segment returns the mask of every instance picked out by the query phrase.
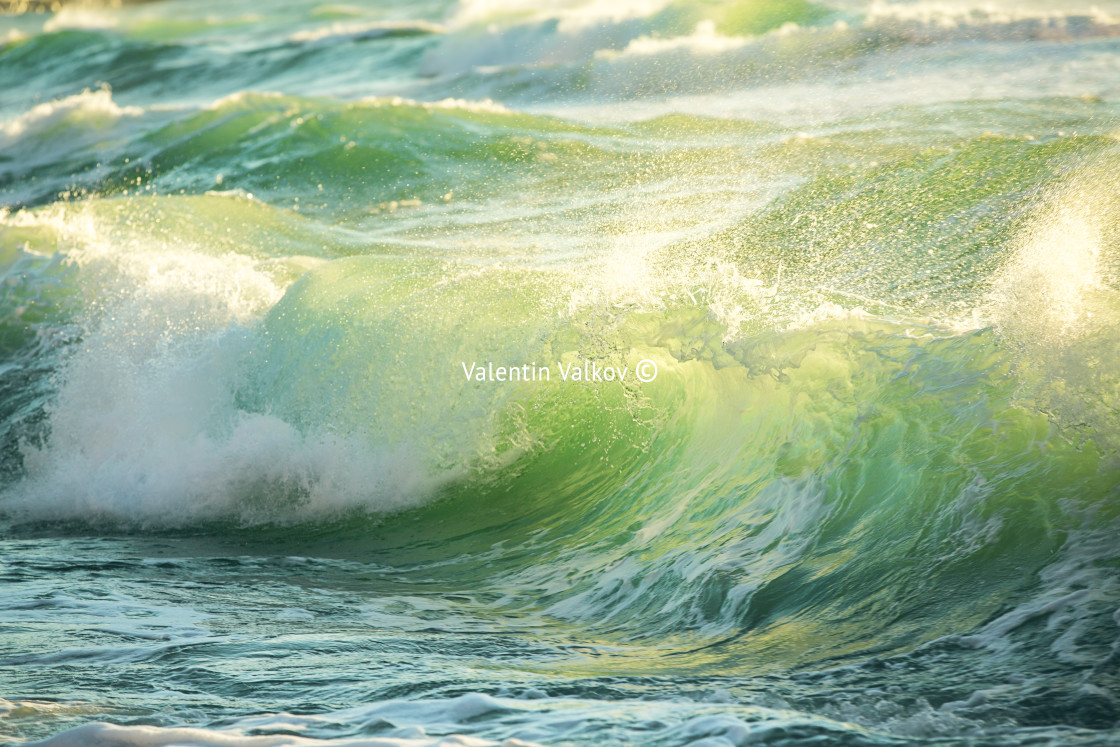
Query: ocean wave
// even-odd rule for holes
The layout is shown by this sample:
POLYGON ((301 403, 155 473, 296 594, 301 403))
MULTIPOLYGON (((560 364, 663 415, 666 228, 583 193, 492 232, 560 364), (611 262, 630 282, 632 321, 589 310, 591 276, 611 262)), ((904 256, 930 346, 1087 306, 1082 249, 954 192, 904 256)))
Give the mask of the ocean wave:
POLYGON ((134 106, 118 106, 106 86, 34 106, 26 112, 0 124, 0 183, 5 203, 14 207, 57 199, 62 195, 81 190, 81 183, 95 183, 112 172, 107 162, 144 129, 144 109, 134 106), (74 168, 75 163, 81 163, 79 170, 74 168))
POLYGON ((88 127, 113 123, 123 117, 136 117, 144 112, 141 108, 133 106, 120 107, 113 100, 110 91, 106 86, 95 90, 85 89, 80 93, 57 100, 37 105, 28 111, 4 122, 2 132, 9 141, 2 146, 10 149, 21 138, 33 139, 53 130, 59 130, 68 125, 76 129, 80 126, 88 127))
MULTIPOLYGON (((410 19, 351 14, 325 25, 316 24, 314 14, 283 32, 265 34, 229 57, 199 59, 208 69, 205 97, 215 98, 248 88, 284 88, 292 83, 294 61, 310 54, 323 73, 298 80, 301 91, 356 97, 403 95, 416 99, 447 98, 565 101, 587 99, 644 99, 764 87, 779 82, 835 76, 871 68, 909 49, 977 42, 1066 43, 1114 38, 1120 30, 1116 17, 1105 11, 1034 11, 939 3, 896 4, 879 2, 862 9, 838 9, 799 0, 749 5, 728 0, 700 5, 666 0, 620 4, 575 0, 543 9, 517 3, 463 3, 443 15, 410 19), (376 49, 341 42, 386 39, 376 49), (408 74, 381 76, 378 71, 399 69, 408 74), (261 70, 255 60, 263 54, 271 62, 261 70)), ((217 21, 200 16, 177 23, 107 10, 63 10, 32 40, 22 28, 3 49, 12 66, 37 79, 37 89, 58 97, 69 93, 51 61, 70 59, 74 65, 93 65, 91 76, 110 81, 118 92, 141 90, 166 101, 191 81, 157 83, 139 71, 154 58, 174 77, 175 61, 199 44, 213 44, 229 27, 261 20, 253 17, 217 21), (115 50, 116 68, 107 68, 105 50, 115 50)))
MULTIPOLYGON (((289 734, 297 722, 308 720, 280 714, 273 719, 251 719, 244 729, 206 729, 177 727, 121 726, 104 723, 87 724, 33 744, 39 747, 80 747, 94 743, 111 743, 117 745, 171 746, 188 742, 199 747, 509 747, 542 747, 536 743, 510 738, 501 742, 459 734, 438 734, 429 736, 423 727, 417 726, 398 728, 383 736, 322 739, 289 734)), ((490 697, 482 695, 465 695, 446 708, 442 723, 463 721, 502 706, 489 706, 490 697)), ((385 721, 371 713, 369 721, 385 721)))
POLYGON ((289 36, 290 41, 298 43, 331 43, 377 39, 389 37, 402 37, 446 33, 447 29, 440 25, 421 21, 408 22, 394 21, 377 21, 375 22, 337 22, 325 27, 297 32, 289 36))
POLYGON ((924 2, 901 4, 876 0, 869 8, 865 22, 867 27, 906 39, 909 43, 922 44, 977 40, 1002 41, 1040 40, 1049 41, 1065 41, 1088 38, 1110 38, 1120 35, 1120 18, 1094 7, 1087 11, 1075 10, 1068 11, 1016 9, 1003 9, 990 6, 978 6, 962 3, 924 2))
MULTIPOLYGON (((47 412, 52 442, 22 448, 27 493, 52 497, 7 503, 12 514, 80 518, 86 508, 100 520, 180 525, 209 520, 281 524, 398 510, 442 495, 445 488, 522 469, 558 442, 557 422, 532 415, 548 402, 561 421, 577 417, 593 395, 581 389, 481 389, 458 376, 458 361, 555 362, 594 354, 629 366, 646 357, 689 373, 674 386, 706 388, 704 366, 751 377, 735 398, 753 393, 757 376, 793 376, 807 337, 835 338, 840 359, 862 334, 920 352, 948 338, 971 339, 993 325, 1024 358, 1020 393, 1071 377, 1032 365, 1016 339, 1044 340, 1047 335, 1015 331, 1018 320, 1041 321, 1077 301, 1065 285, 1101 296, 1092 311, 1104 326, 1114 313, 1097 259, 1106 235, 1071 212, 1053 235, 1086 239, 1064 255, 1068 271, 1046 257, 1054 238, 1015 239, 1002 227, 979 222, 992 207, 1002 174, 1013 175, 1021 191, 1046 180, 1055 161, 1076 164, 1110 147, 1100 138, 1029 140, 984 134, 950 155, 934 149, 899 164, 810 181, 730 227, 635 250, 614 249, 578 263, 478 264, 384 247, 370 256, 364 235, 248 196, 244 174, 226 160, 221 192, 194 197, 123 197, 57 205, 4 217, 5 240, 62 248, 81 297, 92 301, 78 320, 85 331, 59 371, 60 392, 47 412), (907 217, 916 228, 902 236, 882 194, 919 194, 927 199, 907 217), (880 264, 851 276, 847 253, 869 244, 879 248, 880 264), (955 254, 931 249, 965 215, 978 226, 956 239, 955 254), (371 369, 372 350, 394 349, 394 371, 371 369), (463 298, 476 298, 490 313, 472 320, 458 315, 463 298), (954 278, 955 257, 968 255, 972 275, 954 278), (984 169, 989 181, 961 183, 974 169, 984 169), (272 512, 259 502, 270 490, 280 497, 272 512), (439 332, 440 346, 415 344, 439 332), (329 359, 331 386, 319 386, 329 359), (989 302, 989 276, 1001 291, 989 302), (336 466, 367 463, 365 471, 336 466)), ((198 167, 191 140, 260 138, 254 155, 275 165, 304 157, 285 144, 305 126, 326 135, 309 147, 341 148, 336 131, 358 139, 437 116, 431 142, 454 153, 456 130, 492 128, 499 143, 513 130, 576 140, 584 157, 609 159, 609 152, 587 147, 598 135, 588 127, 455 102, 427 106, 389 100, 330 106, 290 97, 243 94, 185 116, 148 139, 198 167)), ((660 411, 675 396, 666 391, 646 401, 637 391, 619 389, 614 406, 629 414, 660 411)), ((660 431, 658 426, 624 426, 607 419, 602 431, 640 450, 660 431)), ((1107 400, 1083 436, 1107 445, 1111 406, 1107 400)), ((439 197, 406 202, 417 213, 459 210, 439 197)), ((1064 396, 1070 424, 1096 394, 1064 396)), ((1087 350, 1055 317, 1053 332, 1071 352, 1087 350)), ((1107 374, 1077 376, 1092 393, 1108 390, 1107 374)), ((782 158, 807 146, 796 138, 771 143, 782 158)), ((1001 371, 1001 352, 981 346, 978 358, 1001 371)), ((1038 233, 1023 219, 1014 225, 1022 238, 1038 233)), ((1037 226, 1049 225, 1045 206, 1037 210, 1037 226)), ((525 155, 511 154, 507 162, 518 168, 525 155)), ((1088 214, 1109 214, 1103 202, 1088 214)), ((382 219, 368 208, 362 221, 382 219)))
POLYGON ((571 699, 550 699, 539 693, 534 700, 518 700, 471 693, 447 700, 396 701, 319 716, 280 714, 245 718, 232 728, 210 729, 89 724, 33 744, 39 747, 65 747, 110 739, 122 745, 172 745, 186 741, 201 747, 432 747, 533 747, 590 732, 606 742, 626 738, 628 728, 639 728, 645 737, 669 744, 707 742, 723 745, 795 734, 802 738, 863 739, 875 744, 877 738, 873 731, 776 709, 736 706, 736 715, 725 715, 726 705, 691 703, 614 704, 610 709, 594 702, 571 699), (377 736, 311 736, 339 723, 350 725, 367 724, 381 733, 377 736), (529 727, 516 723, 530 715, 539 723, 529 727), (472 735, 478 732, 522 735, 482 737, 472 735))
POLYGON ((95 8, 69 7, 60 7, 42 26, 43 33, 50 33, 65 30, 79 29, 84 30, 103 30, 116 28, 119 21, 114 13, 100 11, 95 8))
POLYGON ((538 4, 521 0, 506 0, 502 2, 493 2, 489 0, 463 0, 456 5, 451 17, 452 24, 459 28, 482 25, 508 25, 512 23, 535 23, 559 20, 561 30, 581 29, 590 26, 621 22, 632 18, 643 18, 662 10, 669 4, 670 0, 625 0, 621 2, 605 0, 564 0, 543 10, 538 4))
MULTIPOLYGON (((24 447, 24 478, 7 489, 2 506, 8 520, 163 530, 196 527, 236 533, 251 527, 330 527, 388 553, 420 532, 426 544, 409 552, 435 563, 469 559, 499 539, 505 550, 481 553, 479 562, 502 583, 542 592, 508 605, 568 621, 629 646, 649 641, 666 650, 689 651, 690 666, 767 671, 775 666, 824 667, 866 657, 869 638, 879 654, 896 653, 984 624, 1032 584, 1021 572, 990 575, 982 594, 969 592, 962 567, 1031 569, 1045 579, 1034 617, 1076 613, 1069 624, 1097 626, 1111 592, 1069 597, 1079 575, 1052 565, 1059 549, 1084 569, 1085 538, 1109 532, 1110 477, 1098 446, 1071 441, 1024 397, 1022 380, 1007 373, 1017 359, 992 328, 957 331, 861 314, 826 314, 727 338, 708 292, 619 307, 620 296, 568 305, 574 285, 557 272, 470 268, 381 257, 356 257, 323 263, 283 290, 244 257, 135 247, 124 257, 92 248, 70 251, 104 308, 60 371, 60 390, 47 409, 51 436, 41 447, 24 447), (462 377, 460 360, 547 361, 552 358, 633 365, 639 357, 657 361, 660 375, 645 387, 553 381, 484 386, 462 377), (884 620, 875 615, 898 567, 916 586, 891 604, 919 610, 930 593, 955 603, 955 612, 927 620, 901 613, 884 620), (486 314, 463 316, 463 300, 485 299, 486 314), (852 589, 820 609, 820 596, 839 588, 852 589), (525 562, 528 546, 550 563, 525 562)), ((766 303, 747 282, 740 302, 766 303)), ((988 631, 1011 641, 1021 624, 988 631)), ((89 242, 96 225, 85 223, 80 241, 89 242)))
POLYGON ((527 84, 516 71, 533 70, 533 95, 546 96, 558 87, 583 98, 639 99, 751 88, 784 80, 810 79, 878 61, 883 55, 900 54, 909 47, 990 41, 1065 41, 1112 38, 1120 32, 1120 23, 1106 12, 1050 12, 1006 11, 939 4, 898 5, 879 2, 860 14, 795 3, 776 6, 773 13, 746 22, 719 4, 692 13, 668 4, 632 8, 633 13, 591 15, 586 23, 566 23, 566 10, 544 18, 536 14, 513 14, 487 27, 467 25, 427 50, 423 69, 429 75, 464 76, 463 85, 502 85, 502 72, 511 77, 509 88, 517 92, 527 84), (571 79, 579 84, 565 85, 561 81, 571 79))
POLYGON ((740 48, 749 43, 748 39, 741 37, 730 37, 718 33, 714 23, 710 21, 704 21, 697 26, 693 34, 683 37, 659 38, 643 36, 629 42, 622 51, 602 50, 596 53, 596 58, 609 60, 628 55, 639 56, 664 54, 668 52, 685 51, 698 55, 717 54, 740 48))

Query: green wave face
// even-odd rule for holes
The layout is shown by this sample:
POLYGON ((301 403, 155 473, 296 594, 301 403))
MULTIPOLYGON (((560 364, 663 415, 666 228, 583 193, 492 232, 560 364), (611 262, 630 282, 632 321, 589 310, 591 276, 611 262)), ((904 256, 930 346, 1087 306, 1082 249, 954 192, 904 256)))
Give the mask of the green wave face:
POLYGON ((671 353, 665 329, 712 326, 695 307, 624 313, 604 327, 602 319, 562 321, 540 299, 548 277, 502 270, 448 277, 448 267, 403 270, 394 262, 356 258, 332 262, 302 278, 265 321, 264 371, 250 389, 289 423, 322 424, 422 456, 456 476, 433 503, 372 528, 339 529, 356 550, 421 564, 453 558, 452 576, 501 594, 532 588, 534 595, 511 604, 577 622, 609 637, 668 651, 704 650, 665 663, 669 671, 750 671, 835 663, 898 650, 981 624, 1025 594, 1087 514, 1099 530, 1114 522, 1115 485, 1096 442, 1072 443, 1023 399, 1016 358, 989 328, 959 334, 856 316, 820 321, 793 329, 760 333, 723 352, 723 363, 671 353), (509 385, 470 381, 459 369, 464 360, 568 360, 593 349, 600 364, 633 368, 643 357, 657 362, 662 374, 646 385, 573 384, 558 377, 509 385), (461 299, 486 297, 485 312, 462 313, 461 299), (391 366, 371 350, 394 350, 391 366), (416 339, 437 341, 435 349, 417 349, 416 339))
MULTIPOLYGON (((211 745, 215 731, 420 740, 413 728, 561 744, 834 743, 1105 741, 1116 737, 1120 402, 1120 189, 1113 15, 1072 10, 798 2, 509 3, 271 4, 250 15, 209 2, 171 13, 167 2, 2 17, 0 157, 0 534, 12 602, 0 600, 1 668, 0 735, 23 741, 95 719, 207 727, 190 738, 211 745), (139 689, 137 666, 168 695, 139 689)), ((153 744, 187 738, 154 729, 153 744)))

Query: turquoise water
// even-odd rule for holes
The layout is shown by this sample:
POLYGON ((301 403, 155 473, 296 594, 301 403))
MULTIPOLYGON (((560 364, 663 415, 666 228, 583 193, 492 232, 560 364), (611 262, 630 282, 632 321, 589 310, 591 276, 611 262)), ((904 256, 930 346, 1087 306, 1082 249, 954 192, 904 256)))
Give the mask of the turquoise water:
POLYGON ((0 742, 16 745, 367 745, 1116 744, 1120 728, 1120 4, 707 0, 349 2, 163 0, 0 15, 0 742))

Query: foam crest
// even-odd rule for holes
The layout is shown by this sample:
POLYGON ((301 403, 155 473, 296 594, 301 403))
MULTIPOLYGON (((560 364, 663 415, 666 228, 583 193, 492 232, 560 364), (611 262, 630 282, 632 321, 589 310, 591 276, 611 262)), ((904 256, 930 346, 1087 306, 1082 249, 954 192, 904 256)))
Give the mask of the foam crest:
POLYGON ((49 33, 58 31, 75 29, 86 30, 102 30, 116 28, 118 24, 116 16, 90 8, 84 8, 80 7, 63 7, 51 16, 43 25, 43 33, 49 33))
POLYGON ((356 41, 393 37, 417 36, 446 33, 447 29, 440 25, 419 21, 397 22, 378 21, 376 22, 336 22, 327 26, 315 29, 299 31, 289 36, 290 41, 298 43, 312 43, 356 41))
POLYGON ((867 12, 866 23, 868 27, 901 35, 916 43, 929 43, 965 38, 978 38, 998 40, 1015 40, 1030 39, 1065 41, 1078 38, 1111 37, 1120 35, 1120 18, 1094 7, 1086 11, 1065 11, 1001 8, 992 4, 977 6, 965 3, 923 2, 900 4, 876 0, 867 12))
POLYGON ((25 478, 5 507, 29 519, 86 515, 101 520, 171 525, 202 520, 282 522, 361 506, 373 510, 397 508, 428 486, 405 454, 381 451, 361 438, 346 438, 324 431, 302 431, 270 414, 244 412, 234 396, 244 365, 256 343, 251 324, 280 298, 284 290, 247 255, 211 252, 191 244, 156 245, 129 230, 107 224, 87 205, 73 210, 60 205, 33 215, 20 213, 20 223, 52 227, 83 281, 88 303, 83 340, 61 368, 57 396, 49 408, 50 438, 43 446, 24 445, 25 478))
POLYGON ((541 10, 541 4, 530 0, 461 0, 452 18, 452 24, 458 27, 515 20, 522 22, 540 22, 557 19, 561 31, 571 31, 597 25, 647 17, 665 8, 671 0, 565 0, 549 4, 546 10, 541 10))
MULTIPOLYGON (((531 5, 483 2, 464 5, 450 25, 456 30, 426 54, 423 70, 430 74, 459 74, 471 69, 490 71, 521 66, 550 66, 620 58, 667 58, 659 61, 672 68, 671 78, 697 67, 694 60, 679 70, 673 63, 674 54, 708 58, 734 53, 750 43, 758 35, 786 35, 800 28, 796 22, 819 18, 823 13, 807 3, 793 3, 770 10, 744 9, 734 3, 718 2, 699 7, 655 0, 619 3, 581 0, 552 6, 542 11, 531 5), (789 12, 784 24, 780 14, 789 12)), ((662 67, 658 73, 664 77, 668 72, 662 67)))
POLYGON ((80 124, 84 126, 110 124, 123 117, 136 117, 144 112, 138 107, 120 107, 113 100, 109 88, 103 87, 96 90, 85 89, 81 93, 38 105, 26 112, 4 123, 0 131, 9 142, 0 141, 0 147, 9 147, 18 138, 40 135, 69 124, 80 124))
POLYGON ((1120 390, 1120 378, 1116 371, 1117 331, 1120 318, 1120 238, 1114 224, 1118 206, 1115 172, 1108 172, 1109 163, 1101 163, 1075 176, 1049 196, 1050 205, 1024 230, 1009 261, 995 277, 988 312, 1009 343, 1019 350, 1029 386, 1024 390, 1073 433, 1096 440, 1106 448, 1117 449, 1120 423, 1117 395, 1120 390))
POLYGON ((996 281, 997 315, 1004 327, 1024 337, 1042 338, 1060 343, 1067 342, 1081 334, 1092 316, 1091 297, 1102 288, 1101 271, 1101 229, 1096 215, 1085 203, 1076 199, 1072 202, 1062 204, 1028 231, 1013 259, 996 281))
POLYGON ((731 37, 719 33, 713 21, 701 21, 691 35, 667 38, 643 36, 633 40, 621 51, 603 50, 596 53, 596 58, 608 60, 624 56, 644 56, 680 52, 686 52, 696 55, 714 55, 738 49, 750 43, 749 39, 741 37, 731 37))
POLYGON ((500 747, 533 747, 532 743, 514 739, 501 742, 459 735, 429 737, 421 730, 404 730, 408 736, 397 737, 349 738, 325 740, 287 735, 251 735, 238 731, 189 728, 166 728, 147 726, 118 726, 106 723, 95 723, 75 728, 28 747, 87 747, 91 744, 110 744, 122 747, 172 747, 189 743, 193 747, 315 747, 319 745, 334 747, 500 747))

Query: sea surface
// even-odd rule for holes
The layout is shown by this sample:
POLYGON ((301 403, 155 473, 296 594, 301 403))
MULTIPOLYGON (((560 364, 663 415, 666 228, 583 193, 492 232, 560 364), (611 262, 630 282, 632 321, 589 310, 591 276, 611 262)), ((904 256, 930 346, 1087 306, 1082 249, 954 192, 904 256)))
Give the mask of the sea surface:
POLYGON ((1117 745, 1120 734, 1120 2, 946 0, 414 0, 165 0, 112 7, 81 5, 0 15, 0 744, 252 747, 560 745, 1117 745))

